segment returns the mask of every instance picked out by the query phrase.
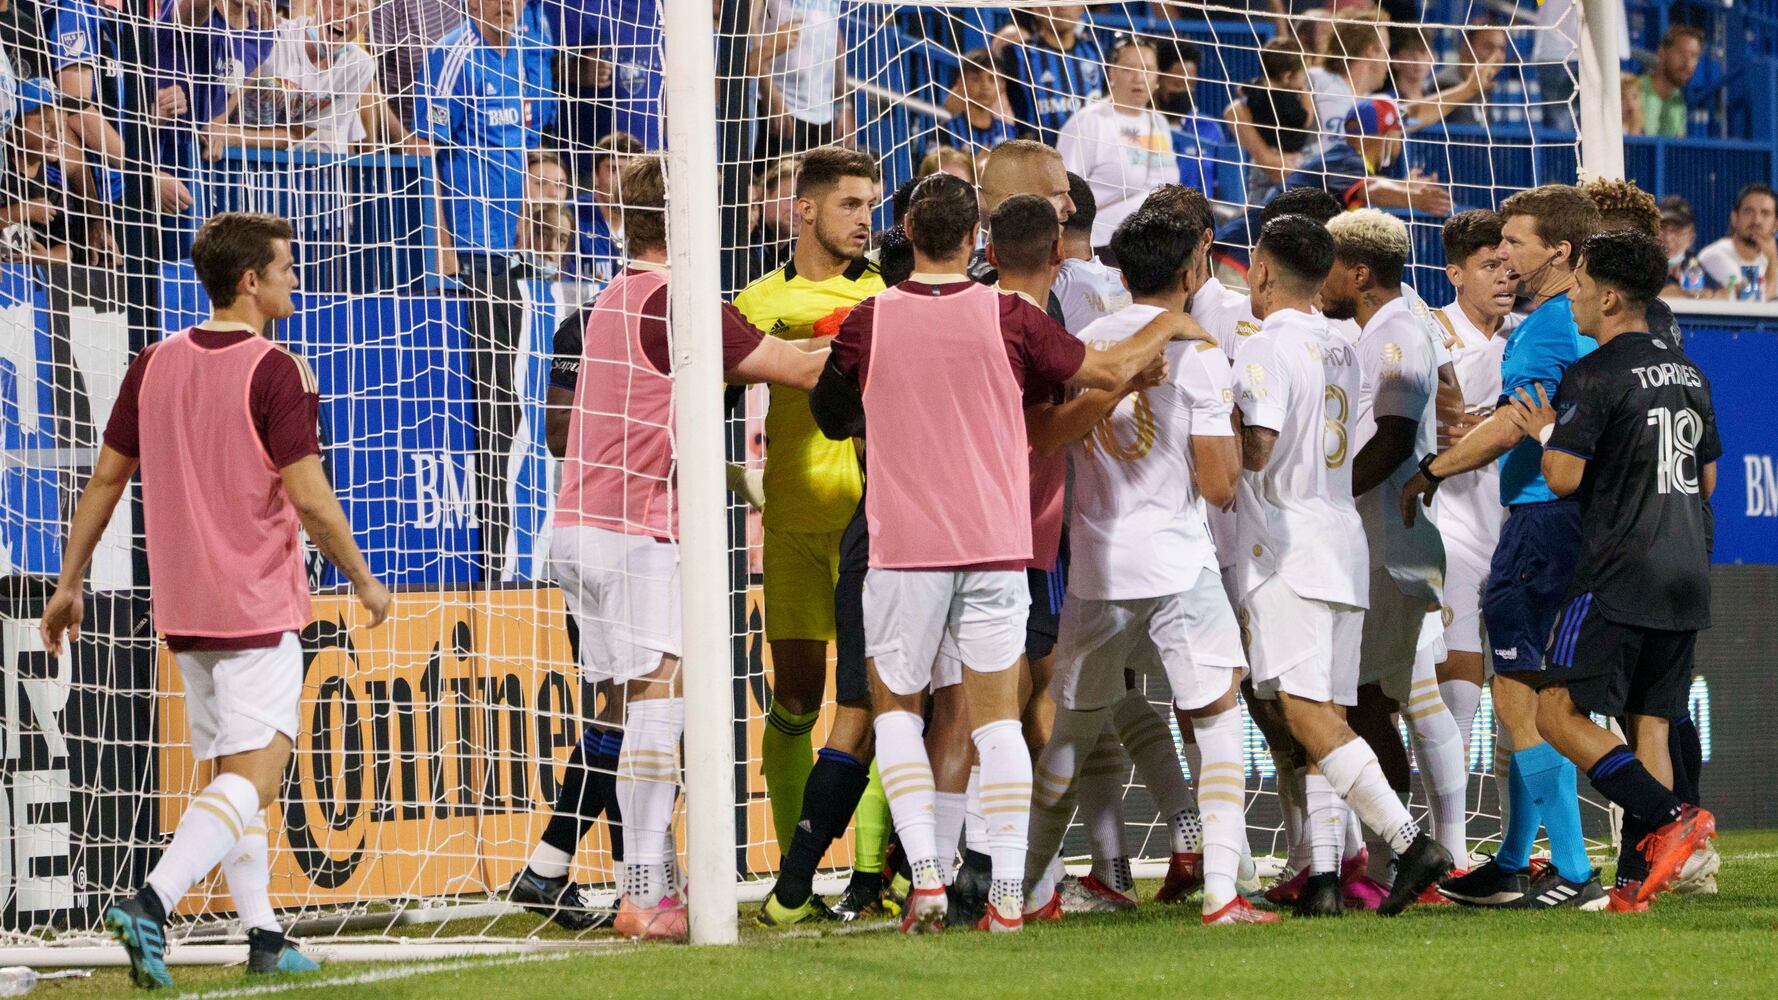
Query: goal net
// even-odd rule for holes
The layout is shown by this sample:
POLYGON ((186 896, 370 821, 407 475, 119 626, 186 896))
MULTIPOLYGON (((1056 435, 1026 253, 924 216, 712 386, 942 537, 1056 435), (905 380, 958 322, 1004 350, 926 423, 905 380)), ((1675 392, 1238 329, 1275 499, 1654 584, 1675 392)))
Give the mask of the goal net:
MULTIPOLYGON (((727 505, 683 509, 722 548, 678 553, 685 577, 726 578, 728 661, 687 666, 687 678, 733 696, 718 742, 732 745, 733 875, 742 898, 760 899, 781 862, 761 760, 777 676, 765 624, 763 517, 750 503, 766 463, 771 393, 731 390, 726 421, 673 426, 638 413, 634 388, 593 400, 579 336, 598 294, 626 267, 651 206, 627 202, 625 168, 686 134, 665 112, 670 92, 714 101, 715 159, 674 148, 667 182, 670 259, 713 245, 709 270, 675 270, 674 283, 726 300, 795 259, 797 239, 826 239, 794 196, 799 152, 835 140, 869 151, 882 171, 871 229, 891 227, 893 194, 912 178, 941 169, 975 181, 985 152, 1010 137, 1050 142, 1090 184, 1107 228, 1162 182, 1198 188, 1215 206, 1218 275, 1238 285, 1258 208, 1277 190, 1315 184, 1351 206, 1376 203, 1406 218, 1415 241, 1409 282, 1432 308, 1451 300, 1439 236, 1443 217, 1578 172, 1584 26, 1576 3, 1515 1, 1358 4, 1342 2, 907 4, 803 0, 715 3, 707 20, 675 0, 329 0, 74 2, 34 5, 2 34, 0 233, 0 559, 6 574, 0 681, 0 944, 101 961, 100 910, 142 883, 209 770, 193 759, 179 671, 151 616, 140 495, 126 492, 90 568, 82 638, 60 657, 46 653, 36 625, 60 569, 66 528, 133 356, 210 313, 188 255, 201 222, 224 211, 268 211, 291 221, 301 287, 274 336, 306 362, 319 386, 321 454, 372 570, 399 593, 392 620, 373 630, 338 572, 307 548, 314 620, 303 630, 302 727, 279 801, 268 809, 273 903, 283 924, 338 954, 453 952, 600 939, 606 931, 566 932, 507 903, 503 890, 541 838, 576 751, 608 776, 624 713, 577 665, 553 550, 572 410, 667 432, 673 455, 724 453, 731 466, 727 505), (1344 123, 1356 99, 1390 93, 1407 134, 1390 164, 1357 162, 1344 123), (714 49, 714 77, 684 81, 664 24, 714 49), (716 210, 694 215, 679 206, 715 191, 716 210)), ((173 913, 174 961, 229 961, 240 938, 221 875, 201 883, 173 913)), ((672 322, 655 350, 644 331, 614 385, 640 386, 678 364, 713 363, 711 330, 672 322)), ((1263 861, 1283 854, 1271 756, 1249 726, 1248 812, 1253 850, 1263 861)), ((1498 835, 1492 715, 1484 698, 1472 737, 1472 839, 1498 835)), ((618 868, 603 818, 581 840, 570 873, 595 908, 612 905, 618 868)), ((1123 780, 1127 856, 1165 860, 1167 830, 1134 777, 1123 780)), ((677 504, 676 478, 627 453, 612 461, 677 504)), ((837 532, 856 496, 808 508, 807 532, 837 532)), ((666 591, 639 569, 618 588, 641 606, 666 591)), ((623 533, 649 537, 652 515, 621 504, 623 533)), ((642 332, 656 308, 640 300, 612 308, 642 332)), ((854 862, 849 836, 823 862, 836 878, 854 862)), ((1590 833, 1609 842, 1606 813, 1588 802, 1590 833)), ((800 504, 766 478, 766 509, 800 504)), ((808 729, 816 749, 827 736, 832 704, 808 729)), ((792 339, 810 336, 807 319, 767 331, 792 339)), ((602 603, 581 624, 613 624, 602 603)), ((1088 849, 1076 828, 1064 853, 1088 849)))

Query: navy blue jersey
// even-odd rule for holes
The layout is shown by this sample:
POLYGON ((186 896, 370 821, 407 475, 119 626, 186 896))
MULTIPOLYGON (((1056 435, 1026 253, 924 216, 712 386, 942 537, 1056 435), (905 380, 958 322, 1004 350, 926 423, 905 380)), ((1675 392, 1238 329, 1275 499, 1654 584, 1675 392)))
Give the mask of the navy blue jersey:
POLYGON ((993 117, 986 126, 977 126, 970 122, 966 114, 958 116, 935 125, 922 146, 919 155, 923 158, 939 148, 947 147, 958 149, 973 155, 984 153, 1006 141, 1017 138, 1017 130, 1014 123, 993 117))
POLYGON ((1102 90, 1105 56, 1097 41, 1083 30, 1070 50, 1063 53, 1035 39, 1010 51, 1011 77, 1009 95, 1019 127, 1046 144, 1055 145, 1062 127, 1071 116, 1102 90))

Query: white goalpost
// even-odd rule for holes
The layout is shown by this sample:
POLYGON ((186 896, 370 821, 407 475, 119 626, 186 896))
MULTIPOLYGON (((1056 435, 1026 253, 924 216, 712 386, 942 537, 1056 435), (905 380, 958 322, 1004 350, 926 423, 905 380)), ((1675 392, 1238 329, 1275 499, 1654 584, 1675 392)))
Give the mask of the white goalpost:
MULTIPOLYGON (((609 781, 623 727, 622 699, 584 677, 552 553, 570 411, 629 417, 622 400, 576 396, 588 306, 625 266, 623 167, 656 154, 666 165, 667 360, 643 350, 621 362, 637 379, 671 372, 671 469, 662 479, 676 518, 685 725, 672 836, 694 944, 734 944, 745 908, 765 898, 781 862, 761 761, 775 678, 765 633, 761 514, 747 503, 765 460, 767 395, 724 387, 721 304, 784 263, 808 229, 792 198, 798 152, 835 138, 871 152, 882 173, 875 236, 890 228, 895 191, 926 168, 977 179, 986 148, 1015 135, 1057 142, 1062 120, 1106 89, 1111 52, 1126 38, 1148 47, 1157 121, 1140 183, 1102 137, 1077 146, 1104 213, 1163 179, 1201 188, 1217 213, 1219 274, 1240 282, 1248 237, 1240 226, 1325 143, 1345 140, 1314 112, 1329 40, 1354 5, 1288 0, 890 3, 871 0, 527 0, 509 26, 477 29, 499 3, 467 0, 467 22, 428 23, 414 0, 292 0, 289 21, 262 24, 232 3, 177 27, 133 11, 90 24, 50 19, 8 52, 1 90, 6 186, 61 205, 0 228, 0 965, 122 965, 99 923, 104 904, 139 887, 198 788, 178 670, 153 627, 138 498, 123 503, 95 563, 81 644, 50 658, 35 633, 74 502, 92 466, 128 362, 146 346, 204 319, 209 305, 187 259, 198 224, 223 210, 269 210, 293 222, 304 287, 276 336, 317 374, 323 456, 367 559, 400 596, 394 619, 370 631, 338 575, 308 551, 315 620, 304 630, 303 731, 279 802, 269 808, 273 906, 306 951, 333 960, 414 960, 608 946, 606 929, 566 930, 507 901, 578 761, 609 781), (1301 105, 1306 123, 1262 133, 1236 110, 1255 100, 1301 105), (1260 61, 1276 38, 1304 46, 1302 78, 1268 80, 1260 61), (986 59, 988 91, 960 82, 986 59), (170 95, 155 62, 181 67, 170 95)), ((1437 212, 1421 199, 1435 187, 1455 209, 1492 206, 1523 186, 1624 174, 1618 77, 1622 5, 1574 0, 1578 41, 1569 49, 1534 0, 1426 0, 1420 23, 1377 22, 1405 53, 1382 77, 1417 114, 1403 148, 1419 193, 1398 207, 1415 239, 1410 281, 1433 306, 1449 300, 1437 212), (1486 32, 1507 37, 1500 64, 1477 70, 1486 32)), ((245 954, 224 880, 213 875, 172 913, 170 964, 234 964, 245 954)), ((589 819, 569 873, 589 913, 613 910, 621 880, 621 828, 589 819)), ((1246 731, 1249 837, 1266 870, 1281 850, 1274 764, 1250 721, 1246 731)), ((1138 876, 1160 875, 1168 828, 1125 762, 1123 839, 1138 876)), ((1484 707, 1471 756, 1472 841, 1494 835, 1493 715, 1484 707)), ((837 891, 856 855, 850 833, 825 859, 816 891, 837 891)), ((1604 809, 1588 805, 1589 832, 1602 848, 1612 835, 1604 809)), ((626 510, 626 531, 654 538, 647 516, 626 510)), ((1077 823, 1063 845, 1073 863, 1088 840, 1077 823)), ((811 725, 816 748, 833 720, 829 712, 811 725)))

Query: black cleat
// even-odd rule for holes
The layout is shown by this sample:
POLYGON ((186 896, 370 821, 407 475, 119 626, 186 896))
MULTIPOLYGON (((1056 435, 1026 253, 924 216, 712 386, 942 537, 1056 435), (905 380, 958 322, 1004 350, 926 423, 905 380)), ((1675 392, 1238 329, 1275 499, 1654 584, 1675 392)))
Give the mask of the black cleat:
POLYGON ((975 927, 987 913, 987 901, 985 895, 975 895, 964 891, 961 887, 962 880, 960 876, 958 882, 946 888, 947 908, 944 920, 945 927, 975 927))
POLYGON ((527 866, 514 875, 507 891, 508 900, 535 915, 546 917, 565 930, 579 932, 596 929, 609 925, 614 917, 613 911, 586 906, 580 887, 565 877, 550 878, 538 875, 527 866))
POLYGON ((880 884, 875 887, 860 884, 855 881, 848 885, 844 893, 828 909, 834 918, 842 922, 848 922, 900 915, 900 906, 885 902, 880 884))
POLYGON ((1495 858, 1465 874, 1445 879, 1439 886, 1439 892, 1447 898, 1464 905, 1488 908, 1510 906, 1526 894, 1530 886, 1531 878, 1528 870, 1510 871, 1503 868, 1495 858))
POLYGON ((1310 875, 1300 893, 1293 908, 1297 917, 1336 917, 1343 916, 1345 909, 1342 886, 1337 872, 1310 875))
POLYGON ((316 972, 321 968, 320 964, 305 955, 287 941, 282 932, 253 928, 247 932, 248 949, 248 975, 299 974, 316 972))
POLYGON ((1597 869, 1591 872, 1586 882, 1575 882, 1565 879, 1553 865, 1549 865, 1538 878, 1532 881, 1527 892, 1517 900, 1501 907, 1507 909, 1528 909, 1575 908, 1585 911, 1604 910, 1611 900, 1599 881, 1597 869))
POLYGON ((1417 901, 1421 894, 1449 873, 1453 866, 1453 860, 1449 852, 1428 834, 1422 832, 1396 860, 1395 878, 1388 896, 1377 908, 1378 915, 1388 917, 1397 915, 1417 901))

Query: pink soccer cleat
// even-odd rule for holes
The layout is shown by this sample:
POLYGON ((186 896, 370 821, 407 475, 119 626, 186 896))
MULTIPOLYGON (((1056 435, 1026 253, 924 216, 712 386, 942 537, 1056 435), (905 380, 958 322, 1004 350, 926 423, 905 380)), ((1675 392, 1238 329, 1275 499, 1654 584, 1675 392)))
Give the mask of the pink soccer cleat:
POLYGON ((1203 886, 1202 853, 1173 853, 1170 858, 1168 870, 1163 883, 1154 898, 1157 903, 1170 904, 1181 901, 1203 886))
POLYGON ((1306 868, 1277 881, 1265 891, 1264 896, 1266 901, 1275 905, 1286 906, 1296 903, 1308 881, 1310 874, 1306 868))
POLYGON ((1389 895, 1389 889, 1367 875, 1361 875, 1342 884, 1342 895, 1347 908, 1375 911, 1389 895))
POLYGON ((675 897, 665 897, 653 908, 643 908, 634 904, 626 895, 621 901, 613 927, 621 936, 637 940, 686 941, 689 935, 687 910, 683 902, 675 897))

